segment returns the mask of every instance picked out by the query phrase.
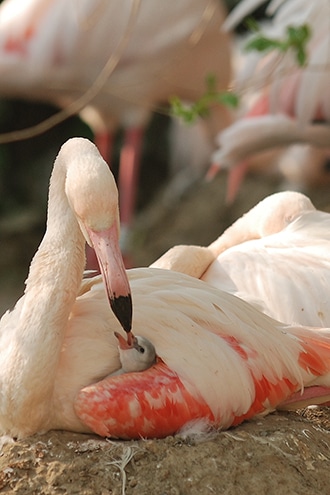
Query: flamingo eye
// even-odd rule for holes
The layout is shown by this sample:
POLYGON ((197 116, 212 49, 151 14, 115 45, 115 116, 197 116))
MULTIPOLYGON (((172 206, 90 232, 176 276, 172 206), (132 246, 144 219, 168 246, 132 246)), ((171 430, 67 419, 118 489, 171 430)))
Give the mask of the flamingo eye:
POLYGON ((145 350, 142 346, 138 346, 138 352, 142 354, 146 351, 145 350))

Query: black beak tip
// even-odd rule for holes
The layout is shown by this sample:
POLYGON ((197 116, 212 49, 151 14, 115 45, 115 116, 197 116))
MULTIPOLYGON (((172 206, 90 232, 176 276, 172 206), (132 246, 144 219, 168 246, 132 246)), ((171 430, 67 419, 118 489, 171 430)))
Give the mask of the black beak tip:
POLYGON ((115 297, 110 301, 111 307, 115 315, 116 316, 125 332, 130 333, 132 325, 132 300, 130 294, 126 296, 121 296, 115 297))

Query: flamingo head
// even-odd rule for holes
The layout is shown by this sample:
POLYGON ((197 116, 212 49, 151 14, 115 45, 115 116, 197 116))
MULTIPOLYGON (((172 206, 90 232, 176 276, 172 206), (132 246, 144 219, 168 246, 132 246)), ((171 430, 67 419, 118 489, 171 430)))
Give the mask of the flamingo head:
POLYGON ((132 308, 131 291, 122 256, 119 246, 119 225, 118 190, 113 176, 108 166, 93 143, 86 139, 80 138, 73 138, 66 142, 62 147, 60 151, 71 165, 67 169, 65 185, 65 190, 68 201, 87 243, 94 248, 97 257, 107 294, 112 310, 124 329, 128 334, 128 340, 131 340, 132 308))
POLYGON ((156 361, 156 353, 154 345, 147 339, 141 336, 133 336, 131 342, 126 341, 118 332, 114 332, 118 340, 118 346, 121 364, 123 373, 144 371, 152 366, 156 361))

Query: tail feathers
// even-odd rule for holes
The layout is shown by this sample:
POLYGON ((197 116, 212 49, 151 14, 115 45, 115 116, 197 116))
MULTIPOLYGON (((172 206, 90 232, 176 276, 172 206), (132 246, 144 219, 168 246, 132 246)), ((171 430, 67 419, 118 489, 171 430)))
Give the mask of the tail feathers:
POLYGON ((298 357, 298 363, 302 373, 300 385, 295 379, 284 378, 275 383, 263 377, 254 378, 254 383, 256 392, 254 401, 245 415, 235 417, 233 424, 238 424, 244 420, 256 415, 271 411, 272 409, 287 410, 294 410, 311 405, 328 405, 330 398, 330 329, 325 329, 298 327, 291 327, 289 331, 293 339, 297 338, 300 342, 301 350, 298 357))
POLYGON ((330 329, 309 328, 297 327, 289 332, 299 338, 303 350, 300 352, 298 360, 299 366, 307 373, 304 378, 304 386, 301 391, 295 392, 287 399, 278 405, 277 408, 283 410, 294 410, 311 405, 327 405, 330 400, 330 329))
MULTIPOLYGON (((320 385, 330 386, 330 329, 303 328, 297 327, 292 333, 299 338, 303 351, 300 352, 298 361, 301 368, 311 374, 312 381, 317 377, 324 377, 326 381, 320 385)), ((306 383, 306 387, 310 384, 306 383)))
POLYGON ((299 354, 299 365, 311 376, 311 385, 306 384, 305 388, 300 391, 296 392, 283 402, 277 406, 277 409, 284 410, 294 410, 312 405, 328 405, 330 402, 330 329, 304 329, 302 330, 298 328, 295 333, 300 339, 304 350, 299 354))

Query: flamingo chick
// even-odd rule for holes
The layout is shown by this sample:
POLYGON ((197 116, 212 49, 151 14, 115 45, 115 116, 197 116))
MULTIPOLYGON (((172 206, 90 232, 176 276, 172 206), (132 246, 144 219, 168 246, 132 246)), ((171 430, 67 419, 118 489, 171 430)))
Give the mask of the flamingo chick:
POLYGON ((118 346, 120 359, 122 367, 111 375, 112 376, 124 373, 144 371, 152 366, 156 361, 156 352, 152 342, 141 336, 134 336, 131 343, 127 342, 118 332, 114 332, 119 342, 118 346))

